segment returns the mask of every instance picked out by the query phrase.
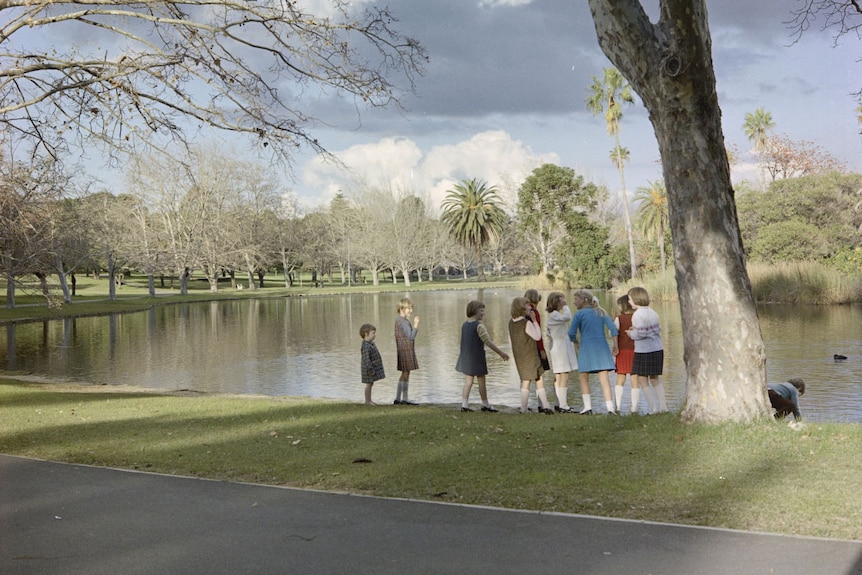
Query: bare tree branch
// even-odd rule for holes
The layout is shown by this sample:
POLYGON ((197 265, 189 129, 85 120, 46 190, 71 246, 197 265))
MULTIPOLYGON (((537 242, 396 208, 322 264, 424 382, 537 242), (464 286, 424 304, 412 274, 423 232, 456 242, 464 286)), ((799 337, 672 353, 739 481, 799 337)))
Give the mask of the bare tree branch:
POLYGON ((232 0, 135 1, 129 0, 0 0, 0 12, 6 21, 0 28, 0 122, 13 139, 27 141, 55 156, 66 145, 100 144, 113 155, 143 147, 161 149, 171 142, 192 143, 194 133, 203 126, 248 136, 256 145, 288 163, 299 147, 326 152, 310 130, 322 121, 303 112, 305 91, 313 87, 323 96, 343 95, 369 107, 399 106, 402 93, 413 89, 414 76, 422 73, 426 53, 417 41, 402 36, 391 27, 396 20, 386 7, 354 14, 346 1, 335 0, 333 15, 311 15, 289 0, 236 1, 232 0), (90 42, 63 46, 61 38, 70 32, 90 42), (48 45, 54 29, 59 40, 48 45))

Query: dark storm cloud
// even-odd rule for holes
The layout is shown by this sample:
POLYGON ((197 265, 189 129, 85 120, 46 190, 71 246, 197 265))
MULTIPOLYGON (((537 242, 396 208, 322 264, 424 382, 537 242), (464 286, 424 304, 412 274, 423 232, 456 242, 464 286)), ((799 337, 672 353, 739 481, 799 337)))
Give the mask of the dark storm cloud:
MULTIPOLYGON (((426 48, 430 59, 425 75, 417 79, 416 94, 403 98, 411 117, 472 118, 497 114, 545 114, 586 113, 584 102, 593 75, 600 75, 602 68, 611 65, 598 46, 591 16, 586 0, 538 0, 519 6, 481 6, 478 0, 394 0, 388 4, 400 21, 395 26, 406 35, 418 39, 426 48)), ((751 2, 744 0, 721 0, 707 3, 717 60, 732 73, 733 67, 759 59, 762 51, 793 42, 785 22, 790 19, 793 3, 751 2)), ((374 130, 374 113, 363 121, 363 128, 374 130)), ((657 13, 657 1, 643 3, 649 13, 657 13)))

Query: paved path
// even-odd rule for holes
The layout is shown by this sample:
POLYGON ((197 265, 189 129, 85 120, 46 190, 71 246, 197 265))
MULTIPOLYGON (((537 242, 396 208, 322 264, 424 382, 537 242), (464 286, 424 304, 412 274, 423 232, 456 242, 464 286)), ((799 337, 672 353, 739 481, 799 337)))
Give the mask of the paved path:
POLYGON ((162 575, 271 574, 363 574, 386 575, 444 574, 731 575, 862 575, 862 542, 823 540, 557 514, 537 513, 356 496, 168 476, 48 462, 0 455, 0 574, 162 575))

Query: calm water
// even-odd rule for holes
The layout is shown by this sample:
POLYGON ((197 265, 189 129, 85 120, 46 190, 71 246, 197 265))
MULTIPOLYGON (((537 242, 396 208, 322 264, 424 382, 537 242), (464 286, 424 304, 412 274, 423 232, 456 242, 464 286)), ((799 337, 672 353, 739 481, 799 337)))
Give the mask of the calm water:
MULTIPOLYGON (((378 327, 377 343, 385 362, 387 378, 374 386, 373 399, 381 404, 392 401, 397 377, 393 330, 396 304, 402 294, 390 293, 204 303, 161 307, 136 314, 51 321, 0 328, 0 369, 30 373, 64 380, 215 392, 272 395, 301 395, 362 401, 363 387, 359 379, 360 325, 369 321, 378 327)), ((802 413, 811 421, 862 422, 862 305, 818 307, 766 306, 759 310, 768 360, 768 381, 783 381, 791 377, 802 377, 809 386, 801 401, 802 413), (834 362, 836 352, 848 356, 846 361, 834 362)), ((410 293, 421 321, 416 347, 421 368, 411 374, 410 399, 420 402, 459 403, 462 376, 454 371, 461 325, 467 301, 478 298, 486 303, 486 324, 495 343, 508 350, 507 322, 511 299, 522 291, 502 290, 462 290, 410 293)), ((655 306, 662 319, 666 361, 664 379, 671 409, 681 408, 684 398, 684 372, 679 312, 676 303, 655 306)), ((513 362, 505 363, 489 350, 489 395, 493 404, 519 406, 518 379, 513 362)), ((570 405, 580 406, 580 396, 575 377, 569 386, 570 405)), ((604 405, 595 375, 592 382, 594 405, 604 405)), ((546 374, 546 385, 553 381, 552 374, 546 374)), ((474 388, 472 400, 478 403, 478 393, 474 388)), ((610 297, 602 304, 610 310, 610 297)))

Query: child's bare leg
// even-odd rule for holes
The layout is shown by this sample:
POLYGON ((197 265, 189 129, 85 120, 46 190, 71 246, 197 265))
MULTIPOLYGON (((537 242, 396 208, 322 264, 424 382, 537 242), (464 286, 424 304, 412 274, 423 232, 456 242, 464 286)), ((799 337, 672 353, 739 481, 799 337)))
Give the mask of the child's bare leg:
POLYGON ((580 371, 579 376, 581 390, 583 403, 583 408, 580 413, 588 413, 592 411, 591 402, 591 398, 589 380, 589 373, 581 372, 580 371))
MULTIPOLYGON (((464 385, 462 389, 462 408, 469 408, 469 397, 471 389, 473 384, 474 376, 466 375, 464 385)), ((483 379, 480 375, 480 395, 482 390, 483 384, 483 379)))
POLYGON ((487 389, 486 384, 486 376, 477 376, 477 380, 480 397, 482 401, 483 405, 488 405, 487 389))
POLYGON ((365 388, 364 392, 365 398, 365 404, 370 405, 377 405, 372 401, 371 397, 372 387, 373 384, 368 383, 370 384, 365 384, 365 388))

